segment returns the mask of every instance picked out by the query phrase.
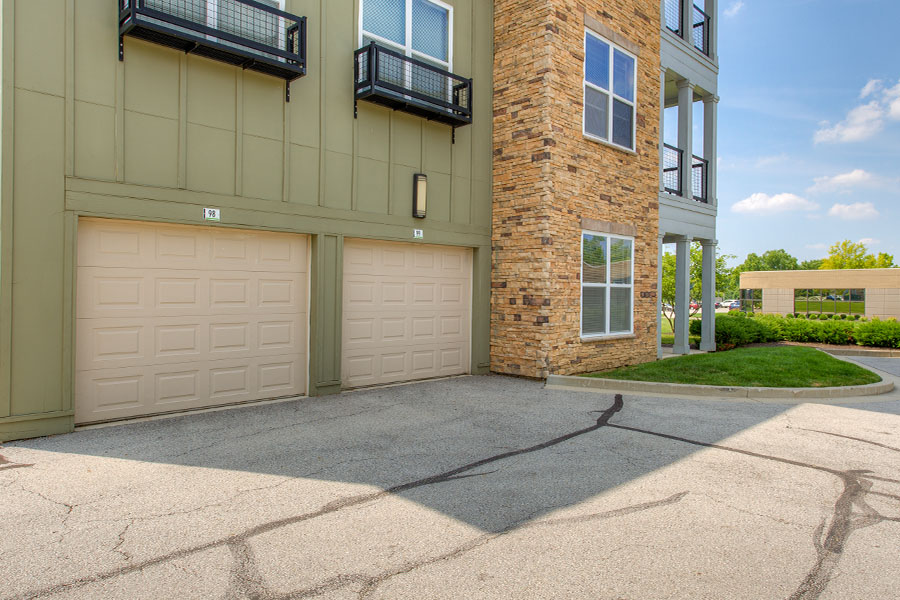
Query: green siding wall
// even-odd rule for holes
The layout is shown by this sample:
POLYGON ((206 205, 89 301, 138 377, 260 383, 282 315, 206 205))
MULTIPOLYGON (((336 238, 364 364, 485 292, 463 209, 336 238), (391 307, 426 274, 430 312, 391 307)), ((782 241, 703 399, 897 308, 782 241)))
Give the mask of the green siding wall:
POLYGON ((4 0, 0 6, 2 57, 0 212, 0 439, 62 431, 71 427, 75 248, 79 215, 201 224, 201 207, 221 207, 222 225, 313 234, 311 391, 321 393, 339 390, 341 245, 345 236, 411 241, 413 227, 425 229, 425 242, 475 247, 473 370, 487 365, 490 279, 492 4, 489 0, 454 0, 454 72, 474 78, 475 124, 458 130, 453 145, 449 127, 362 102, 353 119, 353 54, 358 42, 358 0, 287 0, 286 11, 309 17, 308 76, 292 83, 290 104, 285 102, 283 81, 126 37, 124 62, 118 61, 117 4, 112 0, 4 0), (411 218, 412 174, 426 172, 429 183, 428 219, 411 218))

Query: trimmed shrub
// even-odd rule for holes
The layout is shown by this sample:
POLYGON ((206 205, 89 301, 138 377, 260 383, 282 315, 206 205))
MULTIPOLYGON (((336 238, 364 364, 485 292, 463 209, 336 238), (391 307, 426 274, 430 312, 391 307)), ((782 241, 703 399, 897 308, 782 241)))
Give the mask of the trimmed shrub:
POLYGON ((883 321, 877 318, 875 318, 868 322, 859 324, 856 328, 856 337, 860 345, 890 348, 900 348, 900 324, 895 319, 883 321))

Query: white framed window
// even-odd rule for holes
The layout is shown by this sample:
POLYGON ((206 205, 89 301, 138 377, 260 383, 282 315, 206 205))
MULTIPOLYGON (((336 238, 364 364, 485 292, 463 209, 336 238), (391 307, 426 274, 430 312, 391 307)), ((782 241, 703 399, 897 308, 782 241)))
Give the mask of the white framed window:
POLYGON ((452 71, 453 7, 438 0, 360 0, 360 21, 359 47, 365 46, 373 41, 390 49, 448 71, 452 71))
POLYGON ((582 231, 581 311, 581 337, 586 338, 628 334, 633 334, 634 262, 634 238, 588 231, 582 231))
POLYGON ((636 57, 589 30, 585 30, 583 132, 585 136, 631 150, 635 150, 636 92, 636 57))

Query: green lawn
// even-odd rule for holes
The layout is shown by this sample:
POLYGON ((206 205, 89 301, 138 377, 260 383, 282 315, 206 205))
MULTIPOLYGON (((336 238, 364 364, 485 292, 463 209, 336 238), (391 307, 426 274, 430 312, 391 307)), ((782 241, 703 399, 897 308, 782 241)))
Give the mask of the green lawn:
POLYGON ((591 377, 626 380, 706 385, 752 387, 830 387, 879 383, 880 377, 856 365, 839 360, 813 348, 797 347, 756 347, 735 349, 731 351, 680 357, 587 375, 591 377))
MULTIPOLYGON (((662 345, 674 345, 674 333, 672 327, 667 318, 662 318, 662 345)), ((691 344, 699 345, 701 340, 700 336, 689 336, 691 344)))

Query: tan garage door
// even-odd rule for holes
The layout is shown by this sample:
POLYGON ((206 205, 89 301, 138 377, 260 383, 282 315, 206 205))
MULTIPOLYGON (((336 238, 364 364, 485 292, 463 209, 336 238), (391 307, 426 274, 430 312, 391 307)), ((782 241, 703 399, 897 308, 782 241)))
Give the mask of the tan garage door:
POLYGON ((306 393, 308 245, 306 236, 217 228, 81 219, 78 238, 75 421, 83 423, 302 394, 306 393))
POLYGON ((452 247, 357 240, 345 240, 344 252, 342 379, 347 388, 469 373, 470 329, 471 250, 452 247))

